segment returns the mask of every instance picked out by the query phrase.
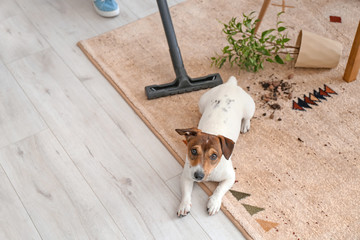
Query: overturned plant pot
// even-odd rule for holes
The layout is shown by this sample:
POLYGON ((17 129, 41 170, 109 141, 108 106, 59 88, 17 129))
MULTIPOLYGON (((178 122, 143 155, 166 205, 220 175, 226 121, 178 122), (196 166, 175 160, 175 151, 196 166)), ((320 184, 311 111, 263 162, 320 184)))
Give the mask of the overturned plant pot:
POLYGON ((298 37, 297 41, 296 46, 300 48, 298 56, 296 60, 295 67, 318 68, 332 68, 337 66, 339 62, 341 56, 342 50, 342 44, 338 42, 318 35, 307 31, 301 30, 298 37))

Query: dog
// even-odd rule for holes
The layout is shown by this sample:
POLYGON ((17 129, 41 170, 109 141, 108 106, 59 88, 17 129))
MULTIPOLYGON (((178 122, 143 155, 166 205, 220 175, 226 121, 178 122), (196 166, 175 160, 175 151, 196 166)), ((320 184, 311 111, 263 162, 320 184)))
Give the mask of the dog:
POLYGON ((178 134, 185 136, 187 147, 186 159, 183 171, 181 177, 181 185, 182 199, 177 212, 178 217, 184 217, 190 212, 191 204, 191 195, 194 182, 210 181, 219 182, 219 184, 213 193, 209 198, 207 205, 207 209, 210 216, 215 214, 220 210, 222 199, 226 192, 231 188, 235 181, 235 172, 231 160, 231 156, 236 142, 239 136, 240 132, 245 133, 250 130, 250 120, 253 116, 255 111, 255 104, 251 96, 238 86, 236 78, 232 76, 227 82, 223 84, 211 89, 201 96, 199 103, 199 110, 202 115, 197 128, 181 129, 175 129, 178 134))

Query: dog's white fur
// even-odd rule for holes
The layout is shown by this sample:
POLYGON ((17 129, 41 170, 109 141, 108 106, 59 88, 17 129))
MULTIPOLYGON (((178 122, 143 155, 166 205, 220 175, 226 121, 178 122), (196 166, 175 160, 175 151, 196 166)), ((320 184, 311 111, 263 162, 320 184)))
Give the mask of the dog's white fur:
MULTIPOLYGON (((207 92, 200 98, 199 105, 199 109, 202 114, 198 127, 202 132, 215 135, 221 135, 230 139, 236 144, 240 131, 245 134, 250 128, 250 121, 255 111, 255 104, 250 95, 245 92, 242 88, 238 86, 236 78, 232 76, 227 82, 212 89, 207 92)), ((231 159, 226 159, 223 155, 220 161, 214 170, 210 173, 205 181, 214 181, 219 183, 213 194, 209 199, 207 206, 209 215, 213 215, 220 210, 222 199, 225 193, 231 188, 235 181, 235 174, 231 159)), ((182 199, 178 211, 178 216, 185 216, 190 211, 191 205, 191 195, 193 187, 194 177, 194 173, 202 166, 190 167, 188 156, 186 156, 186 160, 181 179, 181 183, 182 199)))

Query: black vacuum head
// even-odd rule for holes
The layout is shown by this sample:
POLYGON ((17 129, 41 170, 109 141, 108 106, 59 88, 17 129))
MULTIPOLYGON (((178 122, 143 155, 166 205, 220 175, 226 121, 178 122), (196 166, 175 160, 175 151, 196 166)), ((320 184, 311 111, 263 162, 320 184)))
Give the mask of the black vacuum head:
POLYGON ((216 73, 203 77, 192 79, 187 76, 183 77, 176 78, 173 82, 165 84, 159 85, 145 86, 145 90, 148 100, 167 96, 194 91, 204 89, 210 88, 214 87, 223 83, 220 74, 216 73))

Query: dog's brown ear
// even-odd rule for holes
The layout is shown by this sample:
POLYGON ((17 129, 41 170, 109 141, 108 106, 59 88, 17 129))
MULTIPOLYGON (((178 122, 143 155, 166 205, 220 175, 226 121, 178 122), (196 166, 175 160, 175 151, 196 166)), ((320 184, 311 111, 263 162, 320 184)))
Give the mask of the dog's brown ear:
POLYGON ((202 131, 196 128, 189 128, 187 129, 175 129, 176 132, 180 135, 191 136, 195 136, 202 131))
POLYGON ((197 136, 197 134, 201 132, 202 131, 196 128, 189 128, 187 129, 175 129, 176 132, 180 135, 184 135, 186 137, 186 141, 188 142, 190 137, 197 136))
POLYGON ((223 154, 227 160, 229 159, 233 151, 235 143, 230 139, 220 135, 217 137, 219 137, 223 154))

